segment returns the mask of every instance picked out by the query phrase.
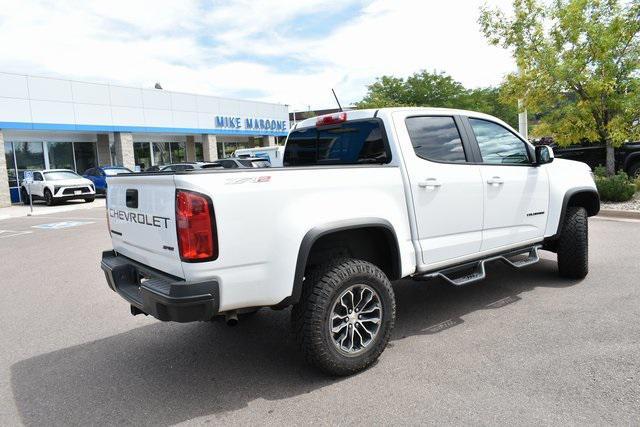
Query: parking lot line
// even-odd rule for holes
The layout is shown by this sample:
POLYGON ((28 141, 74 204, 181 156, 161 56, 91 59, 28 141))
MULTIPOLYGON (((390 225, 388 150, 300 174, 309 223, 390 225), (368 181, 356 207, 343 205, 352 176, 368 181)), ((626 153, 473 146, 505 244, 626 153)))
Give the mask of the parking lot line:
POLYGON ((20 231, 4 230, 0 230, 0 239, 19 236, 33 233, 33 231, 20 231))

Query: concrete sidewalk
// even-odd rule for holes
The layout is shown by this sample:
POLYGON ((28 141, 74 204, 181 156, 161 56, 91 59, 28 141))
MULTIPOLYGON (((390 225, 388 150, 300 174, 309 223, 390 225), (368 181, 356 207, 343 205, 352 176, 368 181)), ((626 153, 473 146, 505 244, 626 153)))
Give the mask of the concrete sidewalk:
POLYGON ((90 203, 86 203, 82 201, 69 201, 63 204, 52 206, 48 206, 41 202, 34 203, 33 208, 33 214, 30 210, 30 206, 26 205, 17 204, 10 207, 0 208, 0 221, 5 219, 29 216, 30 214, 34 216, 41 215, 79 210, 89 209, 99 207, 105 207, 105 198, 96 198, 94 202, 90 203))

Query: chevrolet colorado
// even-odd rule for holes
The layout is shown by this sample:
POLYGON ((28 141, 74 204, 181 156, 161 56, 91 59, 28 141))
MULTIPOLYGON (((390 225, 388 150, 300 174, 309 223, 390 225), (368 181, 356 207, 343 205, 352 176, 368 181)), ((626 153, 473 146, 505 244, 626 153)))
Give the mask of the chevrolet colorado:
POLYGON ((555 158, 549 146, 533 147, 504 122, 487 115, 466 111, 422 107, 351 111, 304 120, 291 129, 285 147, 283 167, 264 169, 223 169, 131 174, 108 177, 107 214, 113 249, 103 253, 101 265, 110 288, 130 303, 132 314, 149 314, 163 321, 208 321, 220 315, 237 322, 237 314, 263 307, 281 309, 290 306, 294 333, 307 361, 331 375, 348 375, 370 366, 383 352, 394 326, 395 302, 391 281, 407 277, 418 279, 438 277, 457 287, 483 280, 487 261, 500 260, 518 269, 537 262, 539 249, 557 252, 559 275, 578 280, 588 273, 587 217, 597 214, 601 203, 587 164, 555 158))

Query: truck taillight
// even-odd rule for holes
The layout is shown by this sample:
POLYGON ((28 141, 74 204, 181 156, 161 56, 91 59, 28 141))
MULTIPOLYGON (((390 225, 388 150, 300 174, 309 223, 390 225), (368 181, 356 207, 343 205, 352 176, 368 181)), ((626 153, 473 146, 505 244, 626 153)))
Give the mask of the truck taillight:
POLYGON ((189 191, 181 190, 177 190, 176 195, 176 222, 178 242, 180 255, 182 260, 188 262, 193 262, 210 261, 216 259, 218 255, 217 239, 213 206, 210 198, 201 194, 189 191))

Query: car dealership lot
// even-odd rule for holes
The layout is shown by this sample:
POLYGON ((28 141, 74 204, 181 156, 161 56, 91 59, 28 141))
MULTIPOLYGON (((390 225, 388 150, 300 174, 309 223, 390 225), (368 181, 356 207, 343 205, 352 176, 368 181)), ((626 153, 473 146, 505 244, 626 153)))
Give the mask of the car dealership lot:
POLYGON ((640 419, 640 251, 640 221, 590 219, 591 273, 580 283, 558 279, 553 255, 542 253, 547 259, 520 272, 495 263, 488 268, 489 280, 466 288, 453 288, 437 280, 425 282, 402 281, 395 284, 398 308, 396 326, 389 348, 374 367, 352 378, 328 379, 305 365, 289 334, 288 311, 264 310, 233 328, 217 323, 168 324, 143 316, 129 317, 127 304, 107 287, 99 266, 101 251, 110 248, 103 207, 0 221, 0 274, 3 296, 0 302, 0 425, 129 424, 221 423, 351 424, 429 423, 500 424, 515 423, 632 424, 640 419))

